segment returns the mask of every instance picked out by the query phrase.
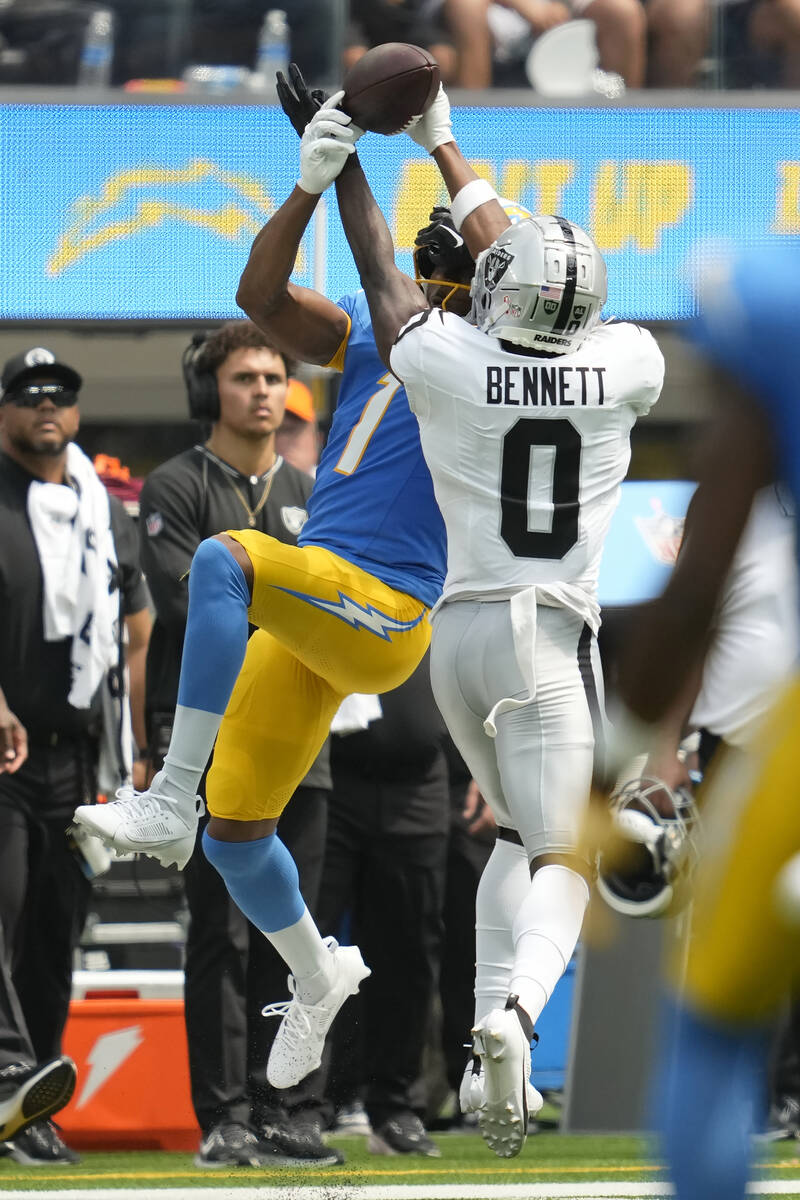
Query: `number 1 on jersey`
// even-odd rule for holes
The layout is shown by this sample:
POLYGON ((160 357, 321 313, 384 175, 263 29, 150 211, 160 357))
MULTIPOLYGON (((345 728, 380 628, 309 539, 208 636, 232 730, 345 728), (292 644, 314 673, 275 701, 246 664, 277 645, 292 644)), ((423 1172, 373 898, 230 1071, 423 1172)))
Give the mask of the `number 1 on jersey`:
POLYGON ((351 431, 347 444, 334 468, 336 472, 346 475, 352 474, 358 466, 376 429, 384 415, 395 393, 401 386, 401 382, 389 372, 379 379, 380 389, 369 398, 358 421, 351 431))

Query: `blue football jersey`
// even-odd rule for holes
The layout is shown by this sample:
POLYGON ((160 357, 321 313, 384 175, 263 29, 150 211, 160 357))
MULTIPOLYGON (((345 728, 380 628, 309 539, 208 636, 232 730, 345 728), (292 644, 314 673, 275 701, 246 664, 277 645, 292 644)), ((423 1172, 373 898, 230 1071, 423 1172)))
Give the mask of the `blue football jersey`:
POLYGON ((773 431, 778 463, 778 474, 791 489, 796 507, 800 510, 800 340, 800 238, 784 238, 738 252, 719 266, 703 293, 699 316, 689 324, 691 336, 703 351, 749 391, 768 416, 773 431))
POLYGON ((446 566, 446 544, 444 524, 434 496, 430 475, 422 454, 418 424, 409 407, 404 388, 381 361, 376 349, 366 297, 363 291, 338 301, 351 320, 345 351, 338 402, 309 503, 309 517, 298 540, 300 545, 320 545, 366 570, 384 582, 432 606, 441 594, 446 566))

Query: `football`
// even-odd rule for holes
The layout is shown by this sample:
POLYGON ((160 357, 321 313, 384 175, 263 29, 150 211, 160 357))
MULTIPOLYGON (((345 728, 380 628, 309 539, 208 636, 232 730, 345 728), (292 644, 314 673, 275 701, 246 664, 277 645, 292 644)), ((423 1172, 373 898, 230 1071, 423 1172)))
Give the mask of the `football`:
POLYGON ((407 43, 384 43, 373 48, 363 55, 347 73, 343 82, 344 96, 340 106, 360 128, 386 135, 400 133, 414 117, 422 115, 431 105, 438 91, 440 80, 439 65, 425 49, 407 43))

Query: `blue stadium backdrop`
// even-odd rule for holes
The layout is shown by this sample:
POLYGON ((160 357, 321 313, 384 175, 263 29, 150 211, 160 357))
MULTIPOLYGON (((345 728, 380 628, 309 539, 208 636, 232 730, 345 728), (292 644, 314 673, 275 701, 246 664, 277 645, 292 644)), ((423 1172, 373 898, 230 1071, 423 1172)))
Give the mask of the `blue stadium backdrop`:
MULTIPOLYGON (((234 289, 254 235, 297 180, 297 140, 279 109, 254 106, 175 106, 159 104, 4 106, 0 134, 3 197, 0 218, 0 319, 209 319, 237 315, 234 289)), ((608 260, 611 285, 607 313, 647 320, 683 318, 693 311, 686 259, 713 252, 716 242, 796 233, 800 227, 800 161, 797 112, 765 109, 535 108, 457 109, 455 124, 464 152, 503 194, 537 211, 561 212, 589 228, 608 260)), ((410 270, 413 235, 442 194, 435 166, 408 138, 370 135, 361 142, 364 165, 395 236, 402 267, 410 270)), ((358 283, 332 202, 319 225, 317 255, 312 234, 305 241, 296 276, 300 282, 322 284, 332 298, 354 288, 358 283)))

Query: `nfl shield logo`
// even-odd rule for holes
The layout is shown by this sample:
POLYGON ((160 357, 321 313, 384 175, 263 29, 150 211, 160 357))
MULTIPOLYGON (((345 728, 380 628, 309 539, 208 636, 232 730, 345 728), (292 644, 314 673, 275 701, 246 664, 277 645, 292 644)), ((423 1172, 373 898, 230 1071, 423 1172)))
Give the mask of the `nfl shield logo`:
POLYGON ((282 520, 287 531, 295 536, 299 535, 307 519, 307 513, 305 509, 299 507, 289 506, 282 506, 280 511, 282 520))
POLYGON ((164 529, 164 520, 162 514, 155 511, 147 515, 145 523, 148 536, 152 538, 157 536, 164 529))

